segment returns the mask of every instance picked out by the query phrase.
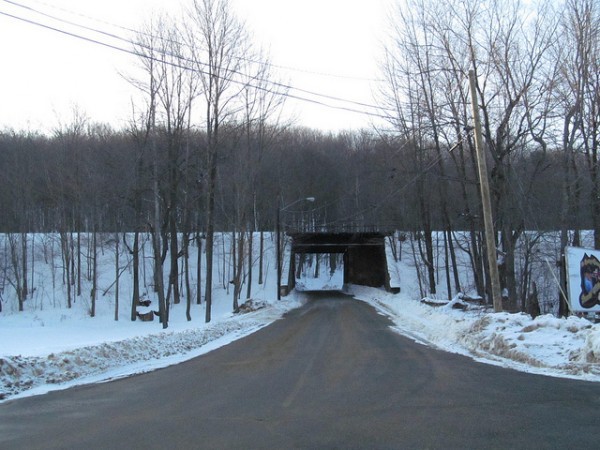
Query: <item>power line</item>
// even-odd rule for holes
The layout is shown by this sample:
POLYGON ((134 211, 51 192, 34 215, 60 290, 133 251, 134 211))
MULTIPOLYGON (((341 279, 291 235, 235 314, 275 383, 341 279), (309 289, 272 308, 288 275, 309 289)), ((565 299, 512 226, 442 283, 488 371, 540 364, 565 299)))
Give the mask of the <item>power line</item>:
MULTIPOLYGON (((46 24, 33 20, 0 11, 0 15, 4 16, 53 31, 94 44, 136 56, 165 64, 185 70, 195 71, 208 76, 208 73, 183 64, 165 60, 165 56, 170 56, 182 61, 193 64, 208 65, 199 61, 195 61, 165 52, 160 52, 164 57, 160 58, 122 47, 46 24)), ((304 97, 287 92, 283 93, 249 83, 221 76, 216 77, 228 81, 301 101, 315 104, 333 109, 342 110, 365 115, 389 119, 389 116, 341 106, 331 105, 321 101, 304 97)), ((48 14, 11 0, 2 0, 6 3, 20 7, 54 20, 114 39, 134 46, 138 46, 154 52, 155 49, 115 34, 77 23, 48 14)), ((443 157, 440 155, 402 186, 390 192, 376 204, 343 218, 330 221, 328 225, 348 220, 379 209, 391 198, 405 189, 436 166, 443 157)), ((303 93, 327 99, 352 103, 362 106, 381 109, 375 106, 347 100, 332 96, 320 94, 280 83, 268 81, 273 85, 280 88, 293 89, 303 93)), ((226 72, 237 75, 248 76, 238 71, 226 70, 226 72)), ((461 143, 462 139, 448 151, 451 152, 461 143)), ((320 206, 315 210, 326 209, 330 204, 320 206)), ((399 149, 400 150, 411 142, 405 142, 399 149)), ((150 34, 147 36, 156 37, 150 34)), ((134 31, 124 28, 129 31, 134 31)))
MULTIPOLYGON (((77 27, 121 41, 134 46, 138 46, 153 51, 155 50, 141 43, 132 41, 121 36, 64 19, 35 10, 35 9, 10 0, 2 0, 7 3, 21 7, 34 12, 48 18, 73 26, 77 27)), ((387 111, 386 109, 377 106, 320 93, 269 80, 259 80, 267 82, 274 86, 288 90, 294 90, 307 95, 316 97, 368 108, 378 111, 387 111)), ((96 43, 130 53, 130 51, 90 38, 31 20, 16 16, 6 13, 2 13, 8 16, 66 34, 73 37, 78 37, 92 43, 96 43)), ((336 109, 383 118, 387 118, 387 116, 377 113, 373 113, 348 107, 331 105, 318 100, 311 99, 287 93, 287 97, 302 101, 306 101, 330 108, 336 109)), ((179 55, 175 55, 162 51, 163 55, 177 58, 192 64, 208 65, 197 60, 193 61, 179 55)), ((249 78, 253 78, 238 71, 227 69, 228 72, 249 78)), ((181 45, 177 41, 167 40, 171 42, 181 45)), ((132 53, 138 56, 146 57, 138 53, 132 53)), ((229 81, 236 82, 235 80, 229 78, 229 81)), ((181 69, 186 67, 179 65, 181 69)), ((284 95, 281 92, 275 94, 284 95)), ((387 110, 390 114, 393 111, 387 110)), ((194 69, 187 68, 189 71, 194 69)), ((164 62, 164 60, 157 60, 164 62)))
MULTIPOLYGON (((360 77, 344 74, 338 74, 307 70, 301 68, 275 64, 270 62, 258 61, 252 58, 236 57, 236 59, 252 63, 284 70, 314 75, 323 77, 361 81, 378 82, 384 81, 383 79, 360 77)), ((124 26, 95 18, 69 9, 63 8, 38 0, 30 0, 43 6, 86 19, 131 33, 140 34, 139 30, 135 30, 124 26)), ((25 5, 9 0, 3 0, 7 2, 53 18, 56 20, 63 20, 25 5)), ((143 31, 141 34, 150 37, 156 37, 151 34, 143 31)), ((78 26, 82 26, 66 20, 65 23, 70 23, 78 26)), ((175 42, 168 38, 168 42, 175 42)), ((91 28, 88 29, 98 31, 91 28)))
POLYGON ((39 10, 21 3, 10 0, 1 0, 5 2, 12 5, 26 10, 33 13, 38 14, 47 18, 61 22, 70 25, 77 27, 112 38, 126 42, 131 44, 131 41, 118 35, 94 28, 75 22, 52 15, 39 10))
MULTIPOLYGON (((94 44, 136 56, 152 60, 187 70, 195 71, 208 76, 207 72, 160 58, 144 54, 134 50, 127 49, 89 37, 36 21, 5 12, 0 10, 0 14, 29 24, 37 26, 94 44)), ((217 75, 217 78, 268 92, 300 101, 310 103, 329 108, 380 118, 389 119, 389 116, 349 107, 332 105, 319 100, 309 98, 294 94, 278 92, 268 88, 217 75)), ((285 89, 290 89, 320 98, 348 103, 377 110, 384 110, 376 106, 327 95, 268 80, 258 80, 267 82, 274 86, 285 89)), ((155 50, 117 35, 72 22, 43 13, 38 13, 55 20, 75 26, 119 40, 134 46, 139 46, 151 50, 155 50)), ((189 63, 208 66, 200 61, 194 61, 164 52, 163 56, 171 56, 189 63)), ((225 70, 231 73, 251 78, 247 75, 233 70, 225 70)), ((30 9, 30 8, 8 0, 2 0, 7 3, 30 9)))
MULTIPOLYGON (((386 80, 375 78, 365 77, 361 77, 345 74, 339 74, 317 71, 313 71, 296 67, 258 61, 251 58, 238 57, 238 59, 249 62, 279 69, 324 77, 361 81, 378 82, 382 82, 386 80)), ((73 15, 102 24, 129 32, 134 33, 139 33, 139 31, 117 24, 96 18, 68 9, 60 7, 38 0, 29 0, 31 1, 49 8, 53 9, 73 15)), ((148 33, 141 33, 147 36, 152 36, 148 33)))

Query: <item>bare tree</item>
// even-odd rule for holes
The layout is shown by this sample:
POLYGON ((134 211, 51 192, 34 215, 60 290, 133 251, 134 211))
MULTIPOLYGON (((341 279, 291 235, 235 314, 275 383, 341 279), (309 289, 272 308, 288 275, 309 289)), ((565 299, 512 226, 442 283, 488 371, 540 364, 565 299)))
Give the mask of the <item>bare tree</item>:
MULTIPOLYGON (((524 205, 514 202, 522 188, 515 178, 513 161, 518 153, 530 150, 534 144, 541 145, 539 137, 543 132, 543 123, 540 119, 549 107, 544 68, 544 57, 552 44, 555 31, 554 21, 545 1, 532 6, 515 1, 494 1, 487 2, 450 0, 444 3, 421 0, 408 1, 408 7, 397 10, 393 44, 388 51, 385 67, 388 106, 398 111, 391 121, 422 149, 429 145, 435 149, 439 176, 446 177, 443 150, 451 148, 458 142, 459 154, 466 144, 468 149, 473 148, 470 139, 463 136, 463 130, 471 121, 466 107, 466 70, 473 69, 478 77, 478 93, 483 120, 484 139, 493 168, 491 172, 495 219, 499 232, 499 246, 504 256, 501 267, 502 281, 508 309, 515 309, 517 304, 517 289, 515 259, 516 244, 524 229, 526 212, 524 205)), ((441 204, 447 236, 451 234, 449 211, 442 195, 441 204)), ((427 217, 423 216, 424 237, 428 235, 427 217)), ((454 162, 465 161, 460 155, 453 156, 454 162)), ((433 198, 422 197, 433 204, 433 198)), ((463 197, 467 198, 465 185, 463 197)), ((467 203, 465 209, 472 210, 467 203)))
POLYGON ((513 311, 518 304, 515 259, 516 244, 524 229, 523 204, 515 203, 515 188, 520 188, 513 169, 513 160, 518 151, 524 150, 532 145, 528 140, 532 134, 527 121, 530 109, 545 100, 545 82, 538 76, 543 66, 544 56, 550 47, 555 28, 552 19, 542 7, 536 12, 535 20, 527 21, 527 11, 518 2, 496 2, 492 10, 486 12, 481 20, 492 28, 483 35, 485 50, 481 55, 480 46, 475 42, 476 36, 472 36, 470 45, 473 69, 480 75, 478 86, 483 118, 484 137, 494 163, 491 175, 493 196, 496 213, 496 221, 500 235, 500 242, 504 258, 500 267, 501 281, 505 294, 505 307, 513 311), (481 66, 485 67, 481 74, 481 66))
POLYGON ((422 28, 426 22, 425 16, 428 12, 420 0, 406 10, 397 8, 397 25, 394 30, 393 42, 386 52, 386 59, 384 63, 384 70, 387 84, 384 90, 388 108, 396 113, 394 117, 390 117, 390 123, 396 128, 401 140, 401 145, 412 149, 411 161, 415 164, 411 172, 419 172, 424 175, 415 178, 417 198, 417 208, 419 212, 421 232, 417 233, 420 253, 427 268, 430 293, 435 294, 436 288, 431 211, 432 205, 429 185, 426 180, 426 167, 432 163, 429 147, 430 137, 428 130, 435 129, 436 116, 431 114, 435 106, 430 103, 434 100, 429 94, 429 80, 422 76, 419 80, 419 75, 432 70, 428 63, 430 44, 426 41, 428 34, 422 28), (425 244, 425 250, 420 246, 423 240, 425 244))
POLYGON ((194 53, 193 57, 195 69, 201 80, 205 103, 205 111, 207 162, 207 179, 206 242, 206 279, 205 302, 206 308, 205 321, 210 323, 211 317, 213 270, 213 255, 215 224, 215 197, 217 186, 217 174, 218 160, 221 144, 221 129, 223 124, 232 119, 240 106, 237 102, 240 89, 238 74, 243 65, 249 42, 245 27, 233 14, 228 0, 194 0, 191 8, 188 14, 191 26, 187 31, 187 40, 194 53))
MULTIPOLYGON (((279 133, 280 113, 285 102, 286 88, 282 87, 274 91, 272 87, 274 77, 271 71, 271 66, 268 58, 260 54, 255 56, 256 63, 251 64, 248 68, 247 84, 242 94, 244 101, 244 133, 241 160, 245 164, 243 170, 246 194, 244 201, 251 207, 245 220, 248 226, 247 277, 247 288, 246 297, 250 299, 252 290, 254 247, 254 232, 258 229, 262 230, 260 213, 257 209, 259 190, 259 177, 261 173, 265 154, 273 144, 275 136, 279 133)), ((263 235, 261 231, 259 251, 259 283, 262 284, 263 264, 263 235)))
POLYGON ((23 278, 24 276, 22 263, 24 256, 22 252, 22 234, 10 233, 7 236, 10 252, 10 267, 12 275, 8 277, 8 281, 14 288, 17 295, 18 305, 18 311, 24 311, 24 304, 26 297, 26 293, 23 288, 23 278))
POLYGON ((196 95, 198 81, 188 66, 191 59, 189 48, 183 44, 183 38, 175 22, 165 17, 160 20, 154 30, 154 34, 158 37, 159 46, 156 50, 160 56, 157 62, 158 77, 161 81, 157 91, 157 98, 160 109, 163 126, 166 136, 166 143, 167 149, 166 162, 167 180, 166 193, 167 204, 164 212, 166 216, 164 222, 168 224, 170 256, 169 293, 173 293, 173 303, 180 303, 178 260, 180 256, 178 241, 178 217, 180 213, 181 202, 179 196, 179 190, 183 177, 181 169, 182 160, 185 155, 184 150, 187 141, 190 112, 193 100, 196 95))
MULTIPOLYGON (((600 248, 600 177, 598 153, 600 141, 600 62, 598 56, 600 52, 600 6, 592 0, 570 0, 566 3, 561 25, 561 39, 556 42, 556 59, 560 59, 559 74, 560 83, 557 92, 557 102, 563 112, 562 146, 565 157, 565 170, 567 174, 578 168, 574 165, 576 152, 585 155, 587 173, 592 187, 591 204, 595 248, 600 248)), ((565 203, 573 203, 573 198, 567 198, 565 203)), ((571 173, 571 179, 576 178, 578 173, 571 173)), ((567 178, 565 182, 568 188, 571 181, 567 178)), ((575 191, 571 185, 571 190, 575 191)))
MULTIPOLYGON (((147 28, 151 31, 147 33, 140 33, 140 42, 135 50, 140 56, 141 65, 147 77, 145 81, 133 81, 145 95, 146 108, 141 117, 141 127, 134 122, 134 130, 138 130, 137 135, 141 135, 140 143, 153 159, 152 175, 153 213, 149 226, 152 231, 152 242, 154 267, 153 274, 154 287, 158 297, 159 315, 163 328, 168 328, 168 309, 164 292, 163 269, 163 256, 165 249, 162 244, 163 238, 161 216, 161 193, 159 187, 159 157, 157 139, 157 116, 158 94, 164 81, 164 74, 158 66, 157 62, 161 60, 162 56, 158 50, 160 39, 153 33, 154 27, 151 23, 147 28), (149 43, 143 39, 150 39, 149 43)), ((136 300, 134 295, 132 306, 132 316, 136 300)), ((162 28, 157 24, 158 29, 162 28)), ((159 19, 158 24, 162 24, 159 19)))
MULTIPOLYGON (((595 1, 588 0, 570 0, 565 3, 560 26, 560 39, 556 39, 552 54, 555 65, 556 76, 552 77, 556 87, 552 91, 555 108, 562 119, 562 126, 556 126, 562 132, 556 139, 562 150, 562 162, 561 231, 561 253, 568 244, 577 245, 569 242, 569 229, 576 227, 578 221, 574 219, 580 195, 582 171, 578 164, 578 155, 583 154, 587 163, 585 168, 592 187, 590 198, 594 243, 596 249, 600 248, 600 201, 598 197, 600 190, 600 174, 598 170, 598 153, 600 108, 598 104, 600 97, 600 84, 598 55, 600 51, 600 8, 595 1)), ((559 295, 561 315, 566 315, 567 300, 563 294, 566 290, 566 271, 564 267, 564 255, 560 259, 561 266, 559 295)))

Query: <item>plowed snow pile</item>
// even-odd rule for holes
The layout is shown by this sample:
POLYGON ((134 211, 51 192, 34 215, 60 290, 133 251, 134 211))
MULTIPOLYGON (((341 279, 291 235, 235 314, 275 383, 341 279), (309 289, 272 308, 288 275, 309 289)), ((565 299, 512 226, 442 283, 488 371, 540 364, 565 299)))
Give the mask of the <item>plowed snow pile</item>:
MULTIPOLYGON (((175 321, 164 332, 156 321, 151 323, 112 321, 109 314, 91 318, 77 309, 61 312, 57 315, 46 313, 42 322, 37 313, 24 313, 3 317, 0 339, 4 342, 0 347, 0 400, 14 397, 19 394, 32 395, 79 384, 109 380, 174 364, 202 354, 249 334, 281 317, 286 310, 299 306, 298 300, 292 297, 289 301, 274 303, 259 301, 243 307, 241 311, 250 311, 235 315, 230 313, 219 314, 213 322, 205 324, 197 318, 195 322, 175 321)), ((173 317, 184 316, 173 313, 173 317)))
MULTIPOLYGON (((109 311, 91 319, 84 309, 62 310, 13 314, 2 317, 0 332, 0 399, 6 399, 21 395, 30 395, 79 384, 108 380, 171 365, 195 357, 250 333, 278 319, 286 311, 302 304, 306 294, 294 293, 281 301, 258 301, 243 310, 251 311, 244 314, 219 313, 209 325, 199 320, 201 309, 192 311, 196 321, 186 322, 181 310, 174 314, 168 329, 163 332, 157 322, 147 323, 112 320, 109 311)), ((576 317, 560 319, 547 315, 534 319, 524 314, 493 313, 478 309, 458 310, 447 306, 429 306, 404 293, 394 295, 380 289, 352 286, 348 290, 358 299, 368 302, 395 322, 397 331, 419 342, 445 350, 470 356, 477 360, 528 372, 596 381, 600 381, 600 326, 576 317)))
POLYGON ((487 312, 479 308, 465 311, 454 309, 450 306, 431 306, 402 294, 393 295, 376 289, 353 286, 352 291, 356 298, 369 302, 394 320, 398 331, 418 341, 446 350, 467 355, 486 362, 535 373, 596 381, 600 381, 600 325, 579 317, 559 318, 549 315, 540 316, 534 319, 523 313, 516 314, 487 312))

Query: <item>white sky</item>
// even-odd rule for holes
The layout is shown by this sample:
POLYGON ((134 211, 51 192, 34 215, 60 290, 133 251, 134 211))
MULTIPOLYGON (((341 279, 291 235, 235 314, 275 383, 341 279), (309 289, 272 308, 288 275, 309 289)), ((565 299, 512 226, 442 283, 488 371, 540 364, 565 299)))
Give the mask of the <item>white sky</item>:
MULTIPOLYGON (((11 127, 17 129, 48 130, 71 120, 75 105, 94 121, 107 122, 120 129, 131 116, 132 87, 120 77, 119 72, 128 72, 135 63, 135 57, 35 26, 0 14, 0 50, 2 65, 0 72, 0 129, 11 127)), ((381 53, 389 0, 231 0, 235 11, 253 33, 256 43, 269 50, 273 64, 298 70, 280 69, 279 75, 284 83, 303 89, 366 104, 374 104, 375 79, 379 77, 377 66, 381 53)), ((135 28, 154 10, 167 7, 173 12, 183 0, 18 0, 11 2, 0 0, 0 13, 12 14, 67 29, 67 25, 57 23, 19 7, 16 3, 79 23, 113 32, 111 24, 135 28), (73 11, 88 17, 76 16, 73 11)), ((286 105, 286 114, 297 117, 296 124, 327 130, 356 129, 369 126, 372 119, 363 114, 352 113, 304 102, 289 100, 286 105)), ((312 97, 325 103, 363 110, 362 106, 312 97)), ((70 28, 80 34, 85 32, 70 28)), ((307 94, 296 92, 306 98, 307 94)))

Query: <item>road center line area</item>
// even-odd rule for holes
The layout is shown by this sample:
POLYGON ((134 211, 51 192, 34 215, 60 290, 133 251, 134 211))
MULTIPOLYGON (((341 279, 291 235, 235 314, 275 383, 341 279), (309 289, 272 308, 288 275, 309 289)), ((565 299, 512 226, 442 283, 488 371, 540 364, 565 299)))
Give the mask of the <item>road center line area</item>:
POLYGON ((429 348, 391 331, 392 322, 365 303, 340 294, 322 293, 313 295, 305 305, 255 333, 205 355, 171 367, 107 383, 88 385, 0 404, 0 449, 102 448, 472 448, 591 448, 597 445, 598 412, 600 408, 600 384, 534 375, 482 364, 462 356, 429 348))

